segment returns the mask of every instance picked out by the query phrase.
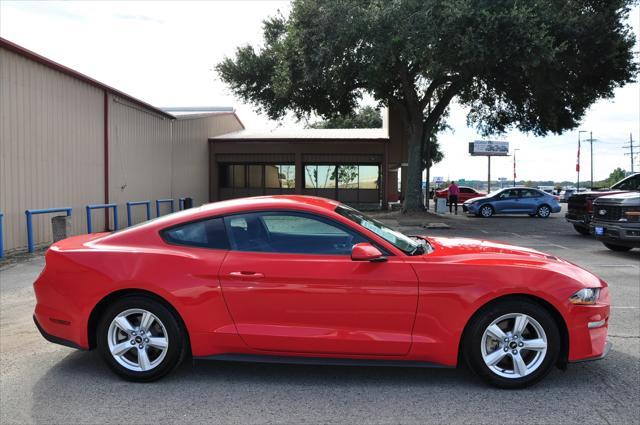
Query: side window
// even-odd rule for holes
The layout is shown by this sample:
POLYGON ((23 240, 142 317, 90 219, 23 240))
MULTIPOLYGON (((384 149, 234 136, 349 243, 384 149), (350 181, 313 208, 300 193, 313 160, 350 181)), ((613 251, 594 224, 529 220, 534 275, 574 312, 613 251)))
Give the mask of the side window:
POLYGON ((518 196, 518 192, 517 190, 509 189, 511 190, 506 190, 501 193, 500 193, 499 197, 500 199, 504 199, 516 197, 518 196))
POLYGON ((527 189, 523 189, 519 192, 521 192, 521 195, 520 196, 524 198, 531 198, 541 196, 540 193, 534 190, 527 189))
POLYGON ((233 249, 240 251, 307 254, 328 255, 350 255, 352 246, 357 243, 366 242, 365 238, 356 233, 328 221, 305 214, 267 212, 238 215, 225 218, 233 249))
POLYGON ((204 248, 223 249, 229 249, 229 245, 224 225, 223 218, 212 218, 214 219, 202 220, 193 222, 163 230, 161 234, 163 238, 167 243, 204 248))
POLYGON ((460 193, 472 193, 472 191, 470 189, 466 188, 460 188, 460 193))

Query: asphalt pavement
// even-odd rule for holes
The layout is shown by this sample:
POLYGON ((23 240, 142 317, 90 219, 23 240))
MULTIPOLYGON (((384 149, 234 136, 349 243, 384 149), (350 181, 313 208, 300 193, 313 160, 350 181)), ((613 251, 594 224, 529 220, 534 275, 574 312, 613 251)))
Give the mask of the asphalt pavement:
POLYGON ((460 236, 496 240, 533 248, 565 258, 595 273, 608 282, 611 288, 612 306, 609 335, 614 345, 608 357, 601 361, 570 365, 567 371, 554 370, 547 378, 532 388, 516 391, 500 390, 487 386, 464 369, 432 369, 312 366, 210 362, 187 362, 175 372, 161 381, 149 384, 137 384, 123 381, 110 372, 95 352, 81 352, 49 343, 40 336, 31 319, 34 303, 31 285, 43 266, 42 255, 0 267, 0 423, 207 423, 211 424, 300 423, 361 423, 514 424, 518 423, 547 424, 573 423, 588 424, 640 423, 640 250, 616 254, 590 238, 578 235, 559 213, 545 219, 522 217, 471 218, 461 214, 454 216, 403 219, 396 216, 385 220, 406 232, 443 236, 460 236), (442 222, 450 227, 442 229, 424 229, 419 226, 428 222, 442 222))

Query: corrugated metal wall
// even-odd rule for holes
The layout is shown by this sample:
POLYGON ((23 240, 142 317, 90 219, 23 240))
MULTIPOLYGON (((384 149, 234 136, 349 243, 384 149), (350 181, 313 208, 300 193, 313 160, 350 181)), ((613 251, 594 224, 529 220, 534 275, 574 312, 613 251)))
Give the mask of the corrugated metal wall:
POLYGON ((208 138, 234 131, 242 130, 242 126, 233 114, 222 114, 213 116, 194 118, 180 118, 173 123, 173 175, 172 194, 175 199, 183 197, 193 197, 195 206, 209 201, 209 165, 208 138))
MULTIPOLYGON (((85 205, 104 203, 104 90, 57 71, 0 47, 0 210, 5 214, 4 243, 6 251, 26 247, 25 209, 73 207, 72 234, 86 233, 85 205)), ((173 198, 177 201, 178 197, 192 196, 197 204, 208 202, 209 167, 208 160, 208 137, 242 129, 236 115, 216 115, 192 119, 174 120, 109 93, 107 101, 109 112, 109 201, 118 204, 120 226, 126 226, 126 201, 173 198)), ((34 242, 47 245, 52 240, 50 215, 34 216, 34 242)), ((104 211, 93 210, 93 231, 104 230, 104 211)), ((146 216, 144 206, 134 208, 134 222, 142 221, 146 216)), ((156 206, 152 203, 152 217, 156 206)))
MULTIPOLYGON (((9 249, 26 246, 25 210, 68 206, 73 207, 72 229, 74 233, 85 232, 84 204, 103 202, 103 91, 4 49, 0 49, 0 209, 5 215, 5 249, 9 249)), ((51 214, 34 216, 34 240, 39 243, 51 240, 51 214)), ((97 216, 97 224, 102 223, 97 216)))
MULTIPOLYGON (((171 130, 172 120, 116 97, 109 95, 109 202, 119 204, 120 225, 126 225, 126 212, 125 203, 129 201, 152 200, 171 197, 172 147, 171 130)), ((135 223, 144 219, 144 207, 136 207, 134 211, 135 223)))

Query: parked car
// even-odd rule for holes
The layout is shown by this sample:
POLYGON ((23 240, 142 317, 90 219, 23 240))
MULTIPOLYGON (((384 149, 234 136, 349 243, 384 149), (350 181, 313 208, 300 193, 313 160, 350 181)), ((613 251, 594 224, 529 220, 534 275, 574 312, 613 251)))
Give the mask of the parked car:
POLYGON ((591 191, 580 192, 571 196, 568 201, 567 212, 564 216, 568 222, 573 224, 574 229, 579 233, 585 235, 590 235, 590 223, 593 210, 593 201, 600 197, 630 191, 640 191, 640 173, 636 173, 616 183, 609 190, 591 191))
POLYGON ((607 284, 595 275, 557 257, 527 248, 473 239, 406 236, 336 201, 306 196, 269 196, 225 201, 167 215, 118 232, 75 236, 56 243, 46 252, 46 266, 34 284, 37 303, 33 320, 47 340, 83 350, 97 349, 111 369, 124 378, 136 381, 152 381, 174 370, 188 354, 200 359, 328 364, 357 364, 395 366, 457 366, 461 358, 488 383, 508 389, 531 385, 545 376, 556 365, 603 358, 608 350, 607 336, 610 301, 607 284))
POLYGON ((615 251, 626 251, 636 248, 640 248, 640 192, 629 192, 599 197, 593 203, 593 218, 590 224, 591 233, 609 249, 615 251))
MULTIPOLYGON (((480 192, 473 188, 464 186, 459 186, 460 193, 458 197, 458 202, 463 203, 468 200, 476 197, 485 196, 487 193, 480 192)), ((448 199, 448 187, 437 191, 436 192, 435 198, 443 198, 448 199)))
POLYGON ((567 203, 569 198, 575 193, 576 193, 576 190, 574 189, 562 189, 559 195, 561 204, 562 203, 567 203))
POLYGON ((485 196, 471 199, 467 201, 463 204, 463 211, 483 217, 490 217, 495 214, 527 214, 544 218, 549 217, 551 213, 555 213, 560 212, 561 208, 558 197, 547 193, 537 189, 524 187, 513 187, 495 191, 485 196))

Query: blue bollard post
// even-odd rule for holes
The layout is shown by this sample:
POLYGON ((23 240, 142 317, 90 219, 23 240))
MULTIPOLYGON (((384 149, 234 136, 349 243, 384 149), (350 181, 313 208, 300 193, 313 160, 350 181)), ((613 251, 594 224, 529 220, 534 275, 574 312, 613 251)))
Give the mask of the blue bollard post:
POLYGON ((91 211, 94 209, 112 209, 113 216, 114 230, 119 230, 118 215, 118 208, 116 203, 112 203, 110 204, 94 204, 86 206, 87 224, 87 233, 92 233, 92 220, 91 211))
POLYGON ((131 214, 132 210, 131 206, 142 205, 146 205, 146 210, 147 220, 151 220, 151 201, 146 200, 148 201, 131 201, 126 203, 127 211, 127 225, 129 228, 132 224, 132 219, 131 214))
POLYGON ((35 249, 33 241, 32 216, 36 214, 42 214, 60 212, 66 212, 67 217, 72 215, 72 207, 64 207, 62 208, 36 209, 25 210, 27 229, 27 236, 28 252, 30 253, 34 252, 35 249))
POLYGON ((156 217, 160 217, 160 207, 161 203, 169 203, 170 205, 170 210, 172 214, 174 211, 174 200, 169 198, 165 198, 167 199, 160 199, 156 200, 156 217))

